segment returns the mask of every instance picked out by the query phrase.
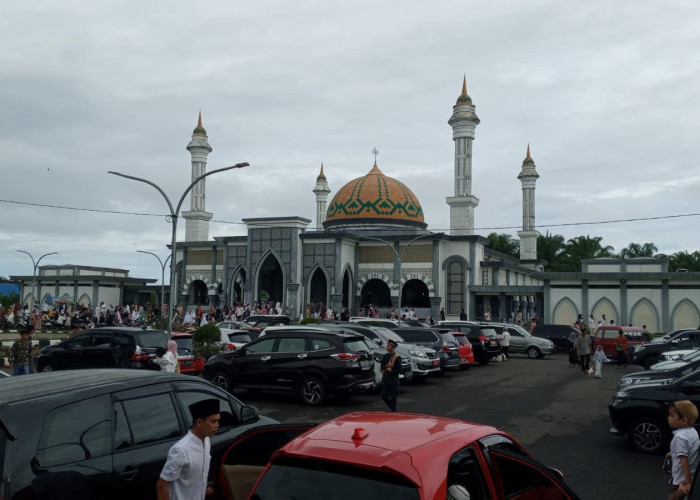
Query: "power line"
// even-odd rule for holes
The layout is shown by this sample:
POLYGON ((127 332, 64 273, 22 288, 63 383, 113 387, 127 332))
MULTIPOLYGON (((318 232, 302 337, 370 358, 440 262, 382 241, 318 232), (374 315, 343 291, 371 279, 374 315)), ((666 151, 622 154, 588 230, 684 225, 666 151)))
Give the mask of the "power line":
MULTIPOLYGON (((700 213, 690 213, 686 214, 680 214, 659 216, 593 221, 576 222, 553 224, 538 224, 536 228, 545 228, 575 226, 608 224, 660 220, 700 216, 700 213)), ((156 217, 169 217, 169 214, 161 214, 110 210, 65 206, 21 201, 0 199, 0 203, 5 203, 66 210, 125 215, 156 217)), ((494 226, 490 227, 477 227, 473 230, 496 230, 521 229, 521 226, 494 226)), ((210 222, 233 225, 244 225, 245 223, 241 221, 232 221, 213 219, 210 222)), ((404 229, 385 228, 383 231, 388 232, 395 231, 404 233, 404 229)), ((435 232, 450 231, 450 228, 430 228, 435 232)))

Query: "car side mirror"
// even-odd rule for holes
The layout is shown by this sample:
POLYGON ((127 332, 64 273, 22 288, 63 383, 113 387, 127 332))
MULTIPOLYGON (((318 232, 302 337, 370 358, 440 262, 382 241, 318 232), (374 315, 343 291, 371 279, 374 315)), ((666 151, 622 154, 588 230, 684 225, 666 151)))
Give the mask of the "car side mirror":
POLYGON ((255 408, 251 406, 242 406, 240 414, 241 423, 245 424, 257 422, 260 418, 259 411, 255 408))

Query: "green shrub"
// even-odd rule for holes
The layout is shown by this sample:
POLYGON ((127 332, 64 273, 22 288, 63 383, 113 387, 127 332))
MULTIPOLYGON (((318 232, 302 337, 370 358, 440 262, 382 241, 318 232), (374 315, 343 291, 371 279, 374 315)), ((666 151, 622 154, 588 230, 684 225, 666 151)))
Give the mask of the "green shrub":
POLYGON ((221 331, 215 324, 207 324, 193 333, 193 347, 196 355, 207 360, 212 356, 225 350, 225 346, 220 344, 221 336, 221 331))
POLYGON ((309 316, 301 319, 299 323, 302 325, 313 324, 317 324, 322 323, 320 319, 313 317, 309 316))

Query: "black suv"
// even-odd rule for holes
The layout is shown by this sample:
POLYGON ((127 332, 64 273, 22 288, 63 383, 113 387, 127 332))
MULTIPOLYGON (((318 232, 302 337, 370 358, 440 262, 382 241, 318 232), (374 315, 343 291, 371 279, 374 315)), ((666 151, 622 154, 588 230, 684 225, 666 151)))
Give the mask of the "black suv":
POLYGON ((548 339, 554 343, 555 347, 558 351, 563 351, 568 352, 572 345, 571 339, 572 334, 576 334, 581 333, 572 325, 544 324, 539 324, 532 333, 534 336, 541 337, 548 339))
POLYGON ((501 354, 502 350, 497 332, 490 325, 484 325, 463 321, 446 321, 440 322, 440 326, 454 331, 458 331, 466 334, 472 346, 472 350, 475 358, 475 361, 482 365, 487 364, 493 357, 501 354))
POLYGON ((659 361, 662 353, 672 350, 687 349, 696 349, 700 348, 700 330, 690 330, 682 333, 671 340, 666 342, 652 342, 636 346, 633 353, 634 362, 648 369, 659 361))
POLYGON ((120 327, 107 327, 82 331, 55 345, 44 347, 37 359, 37 368, 38 372, 92 368, 130 368, 159 370, 159 366, 150 363, 158 347, 166 348, 167 339, 165 332, 161 330, 146 330, 138 328, 120 327))
POLYGON ((225 390, 232 391, 234 387, 239 388, 292 391, 298 393, 303 403, 312 406, 318 405, 331 393, 342 396, 369 389, 374 386, 374 376, 372 350, 362 335, 349 331, 332 331, 319 327, 290 326, 270 328, 254 341, 235 351, 214 356, 205 363, 203 376, 225 390))
MULTIPOLYGON (((668 451, 672 432, 667 423, 668 408, 671 403, 680 400, 691 400, 696 406, 700 406, 700 372, 695 371, 670 383, 663 380, 658 380, 638 383, 616 391, 609 406, 609 413, 613 426, 609 431, 614 434, 623 435, 627 434, 632 444, 637 450, 648 453, 659 453, 668 451)), ((694 423, 696 429, 700 429, 700 419, 694 423)))
POLYGON ((192 424, 188 406, 202 399, 215 398, 220 401, 221 420, 219 430, 211 439, 211 480, 218 478, 224 453, 243 433, 254 428, 275 422, 208 382, 195 378, 159 372, 111 369, 107 370, 80 370, 15 377, 3 381, 0 403, 0 497, 7 500, 60 498, 69 490, 73 499, 156 499, 155 485, 171 446, 187 433, 192 424))
POLYGON ((401 327, 392 330, 406 342, 434 349, 438 354, 440 361, 441 375, 448 368, 459 368, 460 364, 459 345, 458 341, 453 337, 447 328, 401 327))

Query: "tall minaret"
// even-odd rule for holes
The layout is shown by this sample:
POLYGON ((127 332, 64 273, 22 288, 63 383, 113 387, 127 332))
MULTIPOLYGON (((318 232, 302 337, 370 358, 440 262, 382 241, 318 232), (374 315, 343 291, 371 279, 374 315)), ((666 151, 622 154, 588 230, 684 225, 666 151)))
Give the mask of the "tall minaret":
POLYGON ((317 223, 316 230, 323 230, 323 223, 325 220, 327 208, 327 200, 330 190, 324 172, 322 162, 320 172, 317 178, 315 188, 314 186, 313 192, 316 196, 317 223))
POLYGON ((452 235, 469 235, 474 233, 474 209, 480 201, 472 193, 472 142, 475 136, 475 128, 480 122, 475 112, 475 108, 467 92, 465 76, 463 84, 462 92, 453 108, 453 114, 447 123, 453 128, 453 139, 455 143, 454 184, 454 196, 446 199, 447 203, 450 207, 450 231, 452 235))
POLYGON ((530 155, 530 149, 528 144, 526 157, 523 162, 521 171, 518 176, 522 185, 522 205, 523 227, 522 231, 517 231, 520 238, 520 259, 524 261, 533 261, 537 259, 537 240, 540 233, 536 230, 535 219, 535 187, 536 181, 539 177, 535 164, 530 155))
MULTIPOLYGON (((209 238, 209 222, 212 218, 213 214, 205 211, 205 198, 206 180, 204 179, 195 185, 191 191, 191 204, 190 211, 182 212, 182 217, 186 219, 186 230, 185 241, 207 241, 209 238)), ((207 156, 213 150, 208 142, 206 132, 202 125, 201 110, 200 112, 197 126, 194 130, 191 140, 186 149, 191 153, 192 172, 191 183, 198 177, 206 173, 207 156)))

